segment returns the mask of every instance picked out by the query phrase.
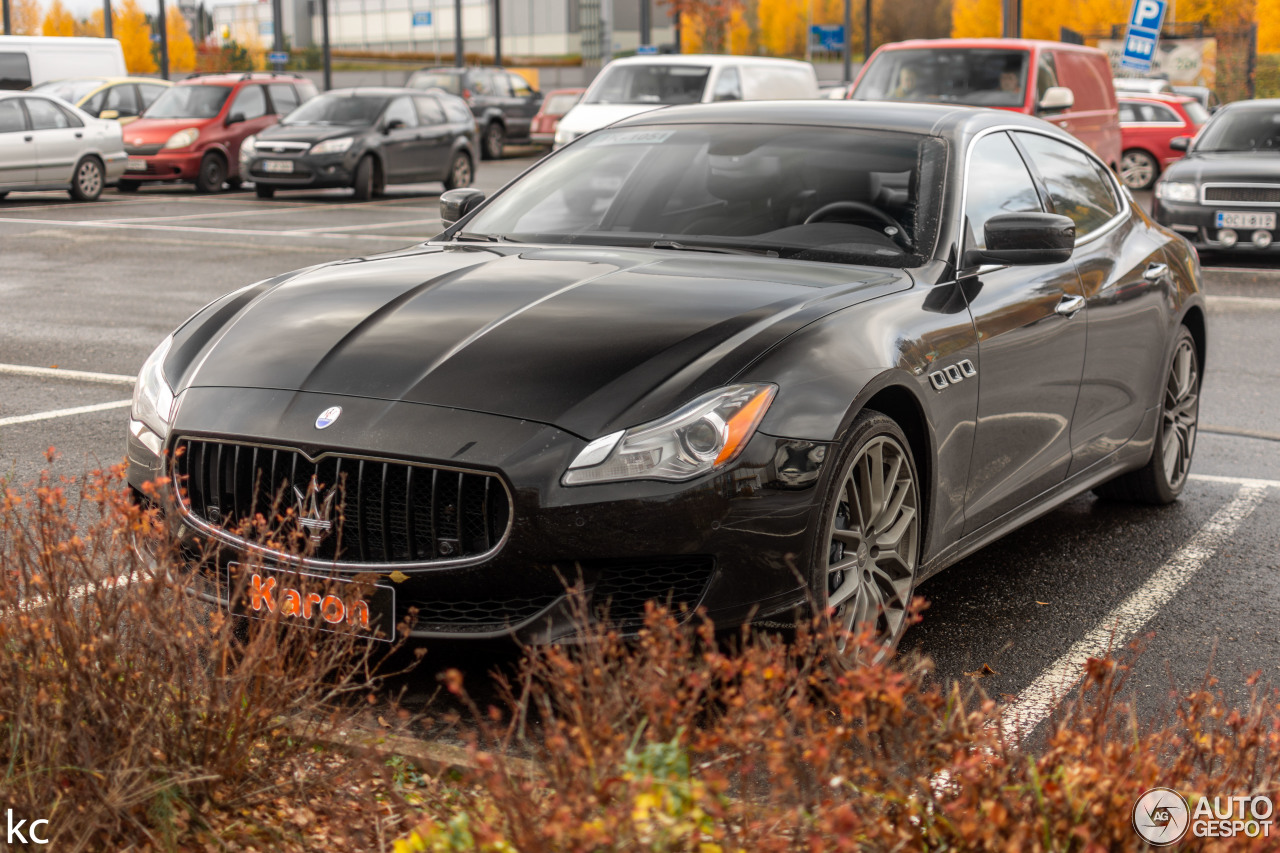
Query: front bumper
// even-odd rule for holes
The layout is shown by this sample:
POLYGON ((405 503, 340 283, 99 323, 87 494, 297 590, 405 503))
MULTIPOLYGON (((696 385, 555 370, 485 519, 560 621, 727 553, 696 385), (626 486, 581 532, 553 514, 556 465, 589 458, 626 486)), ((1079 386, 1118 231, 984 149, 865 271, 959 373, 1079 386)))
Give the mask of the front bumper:
POLYGON ((1280 236, 1280 207, 1272 208, 1250 206, 1246 208, 1234 206, 1227 202, 1204 205, 1199 203, 1181 203, 1153 197, 1152 214, 1156 221, 1184 237, 1198 250, 1206 251, 1254 253, 1280 251, 1280 240, 1270 241, 1265 246, 1255 245, 1253 239, 1257 229, 1234 229, 1238 235, 1238 242, 1228 248, 1220 239, 1220 231, 1216 224, 1216 215, 1219 210, 1236 210, 1277 214, 1277 229, 1269 233, 1280 236))
POLYGON ((105 170, 105 182, 109 185, 115 184, 124 173, 128 159, 127 154, 121 152, 117 154, 104 154, 103 158, 105 170))
POLYGON ((126 180, 137 181, 178 181, 195 182, 205 151, 180 150, 173 152, 163 150, 149 154, 131 152, 126 148, 127 155, 126 168, 121 177, 126 180), (127 168, 130 161, 135 165, 142 163, 143 169, 127 168))
POLYGON ((281 188, 317 188, 346 187, 354 185, 354 172, 359 159, 359 151, 354 154, 346 153, 323 155, 255 154, 244 161, 245 178, 261 185, 281 188), (290 172, 266 171, 266 161, 290 162, 290 172))
MULTIPOLYGON (((477 637, 514 636, 525 642, 555 642, 574 633, 564 584, 580 581, 597 604, 610 599, 610 617, 626 630, 639 624, 645 599, 672 597, 673 604, 705 607, 711 618, 724 627, 790 610, 806 600, 801 572, 811 544, 810 525, 818 499, 819 470, 795 470, 795 443, 758 433, 731 468, 684 484, 646 481, 567 487, 559 483, 564 469, 587 442, 556 428, 497 416, 412 404, 279 391, 201 388, 183 392, 166 454, 180 436, 284 445, 316 457, 327 452, 496 473, 511 496, 510 530, 498 549, 479 558, 396 565, 306 565, 306 572, 327 571, 337 575, 374 572, 397 588, 397 622, 415 606, 411 637, 477 637), (314 428, 315 415, 333 405, 343 406, 342 418, 322 434, 314 428)), ((244 559, 245 550, 229 536, 180 513, 182 534, 193 550, 213 542, 217 558, 204 566, 205 578, 216 577, 225 562, 244 559)), ((170 473, 146 438, 129 432, 129 481, 133 488, 170 473)), ((299 567, 297 560, 275 553, 271 562, 299 567)), ((202 593, 212 601, 219 595, 206 585, 202 593)))

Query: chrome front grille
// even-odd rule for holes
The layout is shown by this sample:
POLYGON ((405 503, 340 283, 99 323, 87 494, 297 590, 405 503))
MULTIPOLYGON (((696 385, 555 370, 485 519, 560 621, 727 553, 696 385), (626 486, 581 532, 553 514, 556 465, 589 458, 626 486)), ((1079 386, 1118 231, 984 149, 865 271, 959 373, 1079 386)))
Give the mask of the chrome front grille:
POLYGON ((1257 204, 1280 205, 1280 184, 1272 185, 1224 185, 1206 184, 1203 189, 1203 202, 1219 202, 1237 204, 1257 204))
POLYGON ((511 523, 511 500, 503 482, 494 474, 400 461, 327 453, 312 458, 297 449, 183 437, 174 442, 173 471, 184 513, 204 527, 221 530, 224 538, 239 539, 233 533, 245 520, 260 516, 270 528, 293 525, 298 533, 311 541, 311 561, 344 565, 432 564, 474 560, 491 554, 502 544, 511 523))

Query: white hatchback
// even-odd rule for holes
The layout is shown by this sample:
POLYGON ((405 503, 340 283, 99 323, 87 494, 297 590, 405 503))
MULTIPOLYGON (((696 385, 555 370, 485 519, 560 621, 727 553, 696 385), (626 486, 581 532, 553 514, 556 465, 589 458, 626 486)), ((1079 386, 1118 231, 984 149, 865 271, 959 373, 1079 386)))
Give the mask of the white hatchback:
POLYGON ((115 183, 124 171, 127 158, 123 145, 121 125, 117 122, 97 119, 55 98, 28 92, 0 91, 0 199, 12 191, 67 190, 74 200, 87 201, 96 200, 105 186, 115 183))

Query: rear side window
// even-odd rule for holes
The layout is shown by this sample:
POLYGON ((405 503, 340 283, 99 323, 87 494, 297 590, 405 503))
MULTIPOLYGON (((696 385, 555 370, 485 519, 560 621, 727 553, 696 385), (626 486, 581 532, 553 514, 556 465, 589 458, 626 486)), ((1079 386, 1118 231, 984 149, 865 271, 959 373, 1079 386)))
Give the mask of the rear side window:
POLYGON ((443 108, 448 118, 451 122, 472 123, 474 119, 472 112, 465 102, 454 98, 447 98, 443 100, 443 108))
POLYGON ((717 79, 713 96, 713 101, 733 101, 742 100, 742 91, 739 72, 735 67, 727 67, 722 69, 717 79))
POLYGON ((291 84, 275 83, 268 86, 275 113, 283 115, 292 112, 299 104, 298 96, 291 84))
POLYGON ((973 236, 972 248, 985 248, 985 223, 996 215, 1025 212, 1043 212, 1043 207, 1034 182, 1015 146, 1005 133, 994 133, 981 139, 975 144, 970 157, 966 185, 965 213, 973 236))
POLYGON ((1045 186, 1056 213, 1067 216, 1075 222, 1077 238, 1083 237, 1099 229, 1120 212, 1121 204, 1105 169, 1084 153, 1070 145, 1038 134, 1018 133, 1019 141, 1026 149, 1045 186))
POLYGON ((263 87, 256 85, 247 85, 236 96, 228 115, 241 115, 245 121, 258 118, 267 114, 267 106, 266 97, 263 87))
POLYGON ((7 98, 0 101, 0 133, 8 133, 26 130, 26 118, 18 98, 7 98))
POLYGON ((435 125, 442 124, 446 121, 443 109, 434 98, 422 96, 413 97, 420 119, 424 125, 435 125))
POLYGON ((141 112, 133 85, 129 84, 123 84, 110 87, 107 91, 102 110, 116 110, 119 116, 137 116, 141 112))
POLYGON ((408 97, 401 97, 393 100, 386 110, 383 121, 383 127, 389 126, 392 121, 400 121, 403 127, 410 128, 419 126, 417 114, 412 103, 408 97))
POLYGON ((68 128, 73 126, 68 113, 60 109, 52 102, 39 98, 26 98, 26 103, 33 130, 39 130, 68 128))
POLYGON ((525 98, 534 96, 533 89, 525 78, 518 74, 510 73, 506 76, 514 96, 525 98))
POLYGON ((1121 102, 1118 106, 1118 117, 1120 122, 1125 123, 1133 123, 1139 121, 1138 112, 1135 105, 1127 102, 1121 102))
POLYGON ((0 89, 17 90, 26 89, 32 85, 32 81, 28 58, 25 53, 9 52, 0 52, 0 89))

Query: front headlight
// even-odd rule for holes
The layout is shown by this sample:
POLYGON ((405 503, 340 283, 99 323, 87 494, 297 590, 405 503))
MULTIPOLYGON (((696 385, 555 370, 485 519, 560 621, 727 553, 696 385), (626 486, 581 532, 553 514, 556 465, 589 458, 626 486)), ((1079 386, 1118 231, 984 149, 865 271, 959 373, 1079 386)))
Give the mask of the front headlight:
POLYGON ((174 340, 171 334, 154 350, 144 363, 139 373, 132 398, 131 417, 144 425, 162 439, 168 435, 174 402, 174 392, 163 374, 163 365, 174 340))
POLYGON ((256 135, 250 135, 243 140, 241 144, 241 154, 252 154, 256 146, 256 135))
POLYGON ((582 133, 576 133, 572 131, 557 127, 555 134, 553 143, 555 147, 561 147, 575 140, 582 133))
POLYGON ((347 136, 339 138, 326 140, 318 143, 312 146, 309 153, 317 155, 341 153, 347 151, 352 145, 354 141, 354 137, 347 136))
POLYGON ((762 419, 778 389, 772 384, 743 384, 727 387, 707 394, 667 417, 601 438, 588 444, 571 463, 562 480, 565 486, 625 480, 652 479, 676 482, 699 476, 732 462, 746 445, 762 419))
POLYGON ((1196 184, 1191 183, 1163 181, 1156 185, 1156 193, 1157 197, 1167 201, 1187 203, 1195 203, 1198 199, 1198 190, 1196 184))
POLYGON ((166 142, 164 146, 165 149, 174 149, 188 147, 196 141, 199 135, 199 128, 192 127, 179 131, 171 136, 166 142))

